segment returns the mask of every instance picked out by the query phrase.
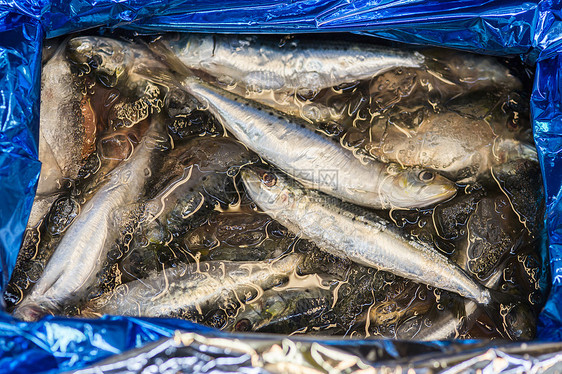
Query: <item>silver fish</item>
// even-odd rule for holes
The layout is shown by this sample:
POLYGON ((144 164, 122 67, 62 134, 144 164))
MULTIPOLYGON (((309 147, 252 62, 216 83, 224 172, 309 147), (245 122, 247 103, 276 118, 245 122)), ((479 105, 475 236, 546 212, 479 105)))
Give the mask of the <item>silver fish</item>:
MULTIPOLYGON (((481 310, 476 302, 472 300, 465 300, 462 304, 462 317, 449 310, 441 312, 440 317, 431 321, 429 324, 424 323, 424 316, 417 316, 405 322, 398 326, 395 339, 412 339, 426 341, 453 339, 459 338, 462 331, 469 329, 476 320, 481 310)), ((495 288, 501 280, 504 272, 500 270, 493 274, 484 285, 490 288, 495 288)))
POLYGON ((302 255, 293 254, 272 262, 242 262, 214 261, 180 265, 174 268, 169 268, 161 272, 154 272, 146 278, 120 285, 117 289, 87 303, 81 310, 81 315, 90 317, 105 314, 152 317, 181 316, 191 319, 195 315, 200 315, 208 308, 217 304, 221 299, 233 293, 236 298, 244 298, 246 294, 256 292, 260 295, 264 290, 279 284, 289 276, 302 259, 302 255))
POLYGON ((199 69, 228 83, 242 83, 249 91, 280 90, 293 93, 305 90, 315 92, 322 89, 369 78, 394 67, 421 67, 425 58, 419 53, 379 47, 368 44, 350 43, 331 41, 321 41, 289 40, 282 46, 275 40, 254 36, 237 36, 198 34, 187 34, 176 40, 170 38, 164 42, 189 69, 199 69))
POLYGON ((153 121, 149 130, 129 160, 119 166, 108 176, 107 181, 99 190, 82 208, 80 214, 68 229, 46 267, 41 277, 30 293, 14 310, 14 316, 27 321, 36 320, 45 314, 57 311, 62 304, 79 296, 92 283, 101 267, 106 254, 119 231, 119 227, 112 224, 113 214, 121 208, 137 201, 144 191, 144 185, 151 173, 151 157, 160 144, 167 141, 163 125, 158 121, 153 121))
POLYGON ((79 82, 72 73, 70 63, 66 60, 65 49, 66 45, 64 42, 42 69, 41 82, 41 94, 39 148, 39 160, 43 163, 37 189, 37 195, 49 195, 55 193, 60 189, 64 179, 75 179, 84 159, 94 150, 95 134, 95 124, 89 121, 83 113, 87 109, 79 82))
POLYGON ((278 333, 292 333, 310 325, 313 320, 317 319, 322 315, 330 312, 333 301, 333 290, 316 287, 291 287, 293 288, 279 290, 275 288, 267 290, 258 298, 244 304, 237 313, 235 318, 221 329, 231 331, 258 331, 278 333))
POLYGON ((347 207, 340 201, 312 190, 308 190, 278 173, 261 171, 255 168, 246 168, 241 171, 244 184, 247 192, 255 203, 266 213, 293 232, 316 243, 320 248, 332 254, 346 257, 360 264, 381 269, 420 283, 450 291, 485 305, 491 303, 491 295, 489 290, 483 287, 434 248, 416 241, 408 239, 388 222, 373 214, 358 207, 347 207))
POLYGON ((366 158, 362 160, 333 140, 308 128, 304 120, 286 117, 275 111, 218 88, 206 84, 195 78, 189 78, 184 81, 184 88, 205 105, 208 109, 239 141, 282 170, 321 191, 359 205, 377 208, 397 207, 404 208, 424 207, 448 199, 456 193, 456 189, 452 182, 434 173, 415 168, 409 169, 402 169, 366 158))
POLYGON ((536 150, 532 145, 523 143, 514 139, 502 138, 495 134, 491 127, 486 121, 463 116, 455 112, 450 111, 439 113, 427 113, 418 127, 412 129, 400 127, 400 123, 389 123, 382 127, 378 126, 373 127, 371 131, 372 142, 368 146, 369 153, 379 160, 386 162, 395 162, 405 167, 419 167, 435 171, 453 180, 465 183, 474 181, 478 178, 489 174, 492 167, 514 159, 522 159, 537 160, 536 150))

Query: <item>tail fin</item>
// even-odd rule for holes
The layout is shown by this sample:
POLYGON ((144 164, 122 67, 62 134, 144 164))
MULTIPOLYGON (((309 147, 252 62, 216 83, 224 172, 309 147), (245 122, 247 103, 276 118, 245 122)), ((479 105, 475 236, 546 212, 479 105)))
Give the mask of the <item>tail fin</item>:
POLYGON ((523 300, 520 296, 509 294, 496 290, 488 289, 490 296, 490 302, 486 305, 484 305, 484 311, 494 324, 503 338, 511 340, 519 340, 522 338, 521 334, 516 334, 512 328, 507 322, 506 317, 519 308, 523 304, 523 300))

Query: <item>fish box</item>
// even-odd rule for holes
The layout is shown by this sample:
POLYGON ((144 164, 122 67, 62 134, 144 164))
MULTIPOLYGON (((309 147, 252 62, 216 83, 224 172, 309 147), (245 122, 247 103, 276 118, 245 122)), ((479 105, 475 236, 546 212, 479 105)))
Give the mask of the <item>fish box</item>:
POLYGON ((549 3, 464 2, 441 4, 426 2, 351 3, 335 1, 245 2, 122 2, 103 0, 96 3, 49 1, 3 5, 0 33, 1 135, 0 268, 4 298, 0 332, 2 372, 192 372, 257 370, 262 372, 392 370, 558 370, 561 364, 559 293, 560 273, 558 148, 560 108, 559 8, 549 3))

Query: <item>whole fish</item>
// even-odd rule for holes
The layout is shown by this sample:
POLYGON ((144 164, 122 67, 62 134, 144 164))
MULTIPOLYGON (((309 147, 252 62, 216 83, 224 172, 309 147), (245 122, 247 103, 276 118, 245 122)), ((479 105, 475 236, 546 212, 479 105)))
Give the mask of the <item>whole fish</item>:
POLYGON ((94 281, 108 251, 119 232, 119 226, 115 224, 115 214, 119 209, 135 202, 142 196, 146 182, 152 173, 151 166, 153 155, 162 144, 168 141, 161 123, 155 119, 144 138, 128 161, 123 163, 113 170, 106 182, 98 191, 82 208, 80 214, 68 229, 47 265, 41 277, 28 296, 14 309, 14 316, 27 321, 37 320, 44 315, 58 310, 62 304, 79 296, 94 281))
POLYGON ((405 169, 398 168, 367 158, 360 160, 350 151, 343 148, 338 142, 308 128, 305 121, 301 119, 287 117, 273 110, 204 83, 195 78, 187 78, 182 85, 191 94, 207 106, 208 110, 242 143, 282 170, 324 192, 356 204, 376 208, 398 207, 403 208, 424 207, 452 197, 457 191, 452 182, 434 173, 419 168, 405 169))
POLYGON ((522 159, 537 160, 536 150, 532 145, 523 143, 514 139, 498 137, 486 121, 467 117, 451 111, 438 113, 431 113, 427 110, 419 127, 409 128, 402 127, 400 122, 390 120, 382 126, 374 126, 371 130, 371 136, 373 140, 367 147, 369 153, 382 162, 394 162, 406 167, 418 167, 435 171, 453 180, 464 183, 472 182, 485 175, 489 176, 491 168, 514 159, 522 159))
POLYGON ((287 40, 281 47, 278 40, 255 36, 238 36, 199 34, 189 33, 177 38, 173 37, 165 39, 165 43, 181 62, 191 69, 201 70, 227 83, 240 83, 249 91, 280 90, 291 93, 316 91, 350 82, 371 78, 375 75, 397 66, 408 67, 418 67, 423 65, 424 57, 419 53, 375 46, 367 44, 326 41, 287 40))
POLYGON ((246 190, 254 202, 266 213, 293 232, 316 243, 322 249, 333 254, 345 257, 364 265, 378 268, 417 282, 453 292, 484 305, 490 304, 492 300, 490 291, 478 283, 434 248, 408 238, 388 222, 377 216, 358 207, 346 205, 340 201, 312 190, 308 190, 278 172, 265 171, 252 167, 242 169, 241 173, 246 190))
POLYGON ((333 290, 317 287, 293 287, 286 289, 278 289, 274 288, 267 290, 258 298, 242 305, 236 315, 222 330, 243 332, 248 331, 254 331, 289 334, 310 326, 315 321, 330 313, 333 300, 333 290))
POLYGON ((158 272, 154 272, 146 278, 130 282, 118 287, 114 292, 109 292, 96 299, 92 300, 82 307, 80 314, 86 317, 98 316, 105 314, 152 317, 180 317, 192 319, 204 313, 207 309, 216 305, 223 298, 233 297, 244 299, 248 294, 255 293, 261 294, 264 290, 279 284, 288 278, 302 259, 302 255, 293 254, 272 262, 242 262, 214 261, 189 264, 183 264, 158 272))

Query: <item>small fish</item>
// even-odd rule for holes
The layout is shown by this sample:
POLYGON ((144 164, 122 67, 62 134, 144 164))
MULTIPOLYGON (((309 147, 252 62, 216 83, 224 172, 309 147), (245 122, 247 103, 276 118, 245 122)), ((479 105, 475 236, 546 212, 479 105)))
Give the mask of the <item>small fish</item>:
POLYGON ((485 90, 502 89, 506 90, 519 89, 522 87, 522 83, 517 77, 513 75, 508 67, 498 62, 497 58, 469 53, 457 52, 444 49, 425 50, 423 53, 426 57, 426 63, 431 71, 439 75, 443 75, 445 79, 461 84, 467 89, 472 91, 485 90))
POLYGON ((450 291, 485 305, 492 303, 490 291, 479 284, 434 248, 408 238, 390 223, 375 215, 358 207, 347 205, 338 200, 312 190, 306 190, 298 182, 290 180, 278 172, 271 172, 249 167, 242 169, 241 174, 247 192, 255 203, 266 213, 293 232, 316 243, 320 248, 332 254, 347 257, 357 263, 387 271, 414 281, 450 291))
POLYGON ((211 113, 242 143, 285 172, 321 191, 359 205, 377 208, 386 208, 390 207, 409 208, 424 207, 448 199, 456 193, 456 188, 453 183, 441 176, 423 169, 414 168, 405 169, 375 161, 369 158, 361 160, 350 151, 343 148, 338 142, 308 128, 306 122, 301 119, 287 117, 271 109, 252 102, 223 90, 206 84, 195 78, 187 78, 183 84, 184 88, 206 106, 211 113))
POLYGON ((168 140, 164 134, 163 124, 155 119, 144 138, 128 161, 121 164, 112 171, 106 182, 90 200, 82 207, 81 212, 68 229, 47 265, 41 277, 31 291, 15 309, 13 315, 26 321, 34 321, 49 313, 57 312, 62 304, 80 296, 94 280, 110 247, 119 231, 119 227, 112 222, 115 211, 136 201, 143 194, 146 182, 152 173, 151 166, 153 155, 168 140))
POLYGON ((233 185, 228 184, 237 173, 240 167, 257 160, 257 156, 248 151, 241 143, 229 138, 197 137, 180 145, 168 153, 166 160, 157 173, 158 182, 150 188, 159 193, 146 203, 147 211, 150 216, 148 221, 152 223, 147 229, 149 240, 155 239, 159 236, 154 230, 164 229, 175 236, 182 235, 191 228, 191 223, 197 216, 197 212, 203 207, 213 209, 216 203, 230 204, 229 195, 236 192, 233 185))
POLYGON ((464 183, 473 182, 483 176, 489 176, 491 167, 516 159, 538 160, 536 150, 532 145, 523 143, 518 140, 498 137, 486 121, 463 116, 455 112, 449 111, 438 113, 431 113, 426 111, 420 125, 414 128, 403 128, 399 122, 390 120, 383 126, 374 126, 371 130, 371 136, 373 140, 367 147, 370 154, 383 162, 394 162, 406 167, 418 167, 435 171, 455 181, 464 183))
POLYGON ((98 75, 98 79, 107 87, 113 87, 122 82, 127 80, 129 75, 137 73, 139 68, 143 69, 151 67, 163 67, 163 65, 153 57, 149 49, 138 43, 129 42, 113 38, 97 36, 74 37, 68 41, 67 53, 70 60, 75 64, 83 69, 87 73, 94 69, 98 75))
MULTIPOLYGON (((460 311, 461 315, 457 315, 453 310, 447 310, 439 313, 439 317, 431 320, 431 323, 424 323, 425 316, 416 316, 411 319, 404 322, 398 326, 396 333, 396 339, 412 339, 424 341, 428 341, 454 339, 459 338, 463 330, 466 331, 473 325, 479 315, 482 311, 474 300, 464 300, 460 311)), ((486 281, 484 285, 489 288, 496 288, 502 279, 503 270, 499 270, 486 281)))
POLYGON ((265 290, 282 283, 302 260, 302 255, 293 254, 271 262, 242 262, 214 261, 189 264, 183 264, 158 272, 151 273, 147 278, 134 281, 121 285, 113 292, 109 292, 96 299, 91 300, 82 307, 80 315, 85 317, 100 316, 104 314, 151 317, 181 317, 189 319, 196 318, 210 308, 217 305, 221 299, 232 297, 243 299, 250 294, 256 293, 260 294, 265 290))
POLYGON ((166 38, 165 43, 181 62, 191 69, 201 70, 227 83, 240 83, 249 91, 280 90, 291 93, 316 91, 346 83, 370 78, 389 69, 399 66, 406 67, 421 67, 426 59, 419 53, 375 46, 368 44, 322 41, 288 40, 281 46, 278 40, 255 36, 237 36, 198 34, 189 33, 178 38, 166 38))
POLYGON ((87 113, 87 103, 85 103, 80 82, 71 71, 71 65, 66 58, 65 51, 66 43, 62 43, 53 56, 43 67, 41 77, 41 100, 39 136, 39 160, 43 163, 36 194, 40 196, 50 195, 58 192, 64 184, 64 179, 75 179, 84 160, 93 150, 96 137, 94 124, 91 117, 87 113))
POLYGON ((286 289, 279 289, 273 288, 266 291, 258 298, 242 305, 236 315, 222 330, 243 332, 248 331, 254 331, 289 334, 309 326, 324 315, 328 315, 331 311, 331 306, 333 302, 333 290, 316 287, 294 287, 286 289))

